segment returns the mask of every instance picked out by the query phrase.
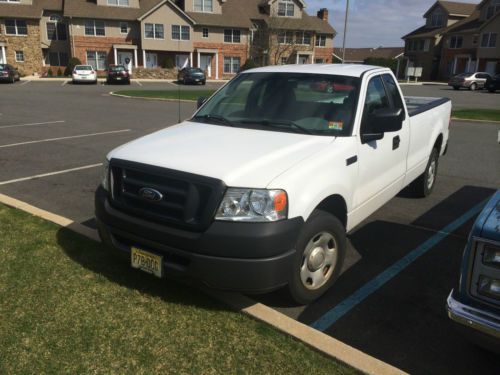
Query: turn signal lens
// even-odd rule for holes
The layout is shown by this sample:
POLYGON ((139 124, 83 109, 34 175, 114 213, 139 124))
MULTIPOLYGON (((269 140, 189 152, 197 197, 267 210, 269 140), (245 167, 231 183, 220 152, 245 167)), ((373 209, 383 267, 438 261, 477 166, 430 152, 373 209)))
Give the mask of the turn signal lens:
POLYGON ((282 192, 277 193, 274 198, 274 210, 278 212, 285 211, 287 207, 287 196, 285 192, 284 191, 280 191, 282 192))

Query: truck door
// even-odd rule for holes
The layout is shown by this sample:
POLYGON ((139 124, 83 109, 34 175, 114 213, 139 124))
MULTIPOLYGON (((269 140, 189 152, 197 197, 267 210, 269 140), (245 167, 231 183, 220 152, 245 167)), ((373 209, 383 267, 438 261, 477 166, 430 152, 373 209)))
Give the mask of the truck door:
POLYGON ((363 114, 358 138, 359 174, 357 187, 354 196, 354 205, 365 215, 375 211, 398 193, 403 187, 409 143, 409 120, 397 85, 390 73, 372 77, 368 82, 366 95, 364 101, 363 114), (370 124, 370 118, 373 118, 374 113, 382 109, 402 109, 400 130, 384 133, 382 139, 366 141, 360 135, 373 133, 370 124))

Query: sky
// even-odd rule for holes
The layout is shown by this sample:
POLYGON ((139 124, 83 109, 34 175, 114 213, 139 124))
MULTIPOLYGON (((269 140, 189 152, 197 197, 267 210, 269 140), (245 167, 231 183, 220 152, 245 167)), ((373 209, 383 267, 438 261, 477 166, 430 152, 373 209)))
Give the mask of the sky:
MULTIPOLYGON (((424 24, 423 14, 434 4, 436 0, 350 0, 350 5, 346 48, 372 47, 398 47, 404 45, 401 37, 424 24)), ((345 11, 347 0, 305 0, 307 5, 306 10, 310 15, 316 15, 317 10, 325 7, 329 9, 329 20, 338 33, 334 41, 335 47, 342 47, 345 11)), ((479 0, 453 0, 458 2, 479 3, 479 0)))

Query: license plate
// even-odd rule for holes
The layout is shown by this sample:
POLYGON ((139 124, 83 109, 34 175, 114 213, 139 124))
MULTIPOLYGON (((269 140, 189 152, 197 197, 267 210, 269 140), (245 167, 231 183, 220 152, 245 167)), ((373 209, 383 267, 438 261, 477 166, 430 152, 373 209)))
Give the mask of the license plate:
POLYGON ((118 80, 119 80, 123 79, 120 77, 115 78, 118 80))
POLYGON ((163 257, 159 256, 138 248, 132 247, 131 250, 131 265, 132 267, 154 275, 160 278, 164 277, 163 276, 163 257))

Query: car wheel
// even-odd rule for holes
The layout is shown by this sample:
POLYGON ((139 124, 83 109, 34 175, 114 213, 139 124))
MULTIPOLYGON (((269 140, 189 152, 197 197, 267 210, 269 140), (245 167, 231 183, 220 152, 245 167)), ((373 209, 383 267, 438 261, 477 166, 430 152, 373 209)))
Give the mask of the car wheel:
POLYGON ((476 83, 472 83, 470 87, 469 86, 470 91, 475 91, 477 89, 477 85, 476 83))
POLYGON ((10 81, 11 84, 14 84, 15 82, 15 78, 13 75, 10 81))
POLYGON ((202 81, 202 85, 206 85, 206 81, 204 81, 206 80, 202 81))
POLYGON ((294 301, 300 304, 307 304, 317 299, 329 289, 339 276, 343 265, 346 251, 346 232, 341 222, 333 215, 321 210, 315 210, 303 226, 296 244, 296 253, 293 265, 292 274, 288 286, 290 294, 294 301))
POLYGON ((434 148, 431 153, 425 172, 415 180, 412 184, 413 189, 416 197, 426 197, 430 195, 434 187, 436 182, 438 169, 439 159, 439 150, 436 148, 434 148))
POLYGON ((454 90, 458 90, 461 88, 458 86, 453 86, 454 90))
POLYGON ((494 93, 495 91, 495 89, 489 89, 487 90, 491 93, 494 93))

